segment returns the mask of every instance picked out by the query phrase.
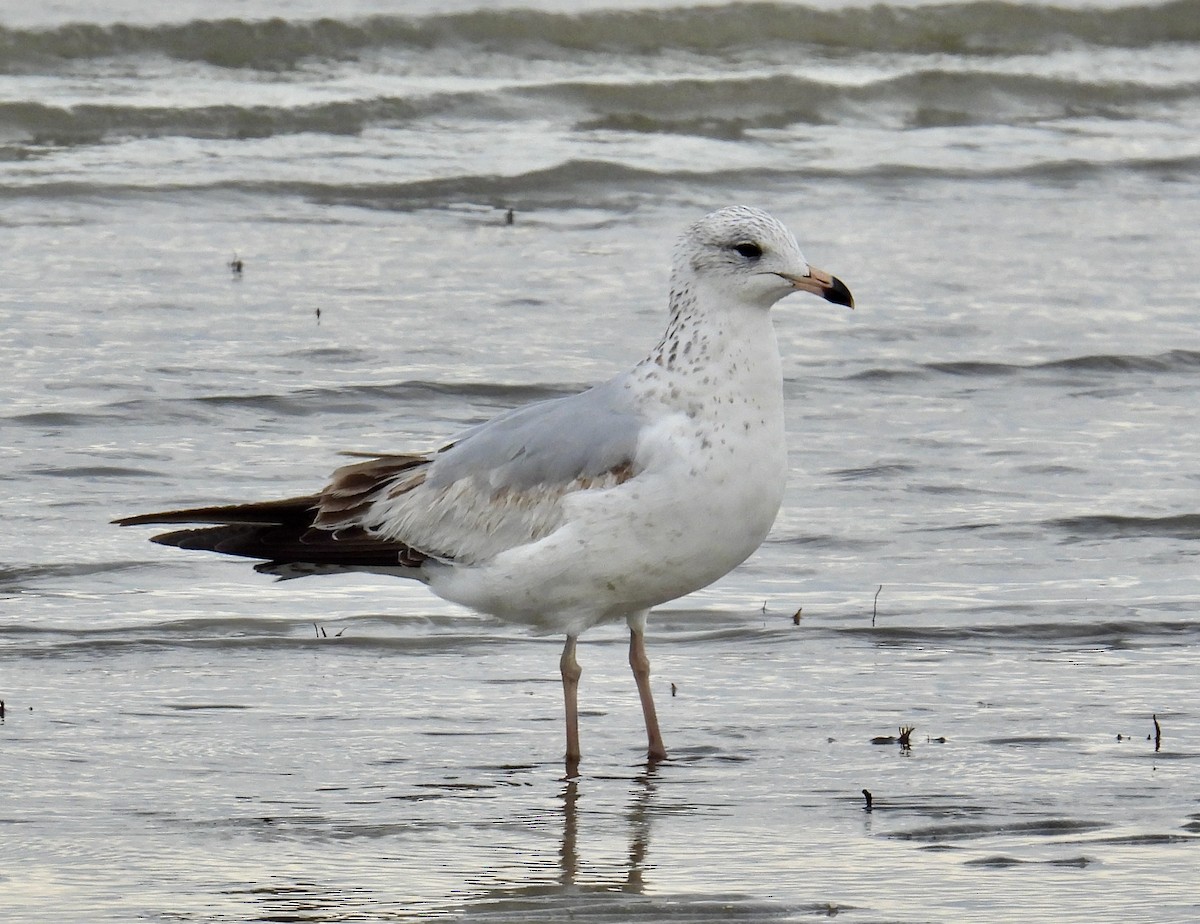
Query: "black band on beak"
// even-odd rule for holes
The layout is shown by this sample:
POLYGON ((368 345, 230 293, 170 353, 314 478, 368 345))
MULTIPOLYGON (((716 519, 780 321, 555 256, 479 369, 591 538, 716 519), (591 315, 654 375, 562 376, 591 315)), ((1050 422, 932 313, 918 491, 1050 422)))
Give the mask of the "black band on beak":
POLYGON ((832 282, 830 286, 824 293, 824 298, 833 303, 851 308, 855 307, 853 297, 849 289, 841 280, 836 277, 831 277, 832 282))

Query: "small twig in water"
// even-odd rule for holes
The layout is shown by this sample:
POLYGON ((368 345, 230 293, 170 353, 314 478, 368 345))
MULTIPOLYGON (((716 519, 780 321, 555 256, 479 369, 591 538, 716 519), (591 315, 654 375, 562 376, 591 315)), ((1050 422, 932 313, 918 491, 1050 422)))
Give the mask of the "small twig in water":
POLYGON ((802 607, 797 609, 792 618, 793 624, 799 626, 802 618, 802 607))
POLYGON ((1159 752, 1161 747, 1161 727, 1157 719, 1156 713, 1152 716, 1154 727, 1154 731, 1155 753, 1159 752))
POLYGON ((871 792, 865 788, 861 790, 865 800, 865 805, 864 810, 870 813, 873 809, 873 797, 871 792))
POLYGON ((876 623, 878 598, 882 590, 883 585, 879 585, 874 596, 872 619, 872 627, 875 627, 876 623))

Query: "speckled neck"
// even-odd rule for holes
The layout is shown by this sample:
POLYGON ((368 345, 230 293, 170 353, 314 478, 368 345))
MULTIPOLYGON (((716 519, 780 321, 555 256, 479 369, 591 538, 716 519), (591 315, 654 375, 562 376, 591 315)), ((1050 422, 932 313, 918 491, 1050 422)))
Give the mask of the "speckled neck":
POLYGON ((669 320, 663 335, 641 364, 657 366, 665 370, 682 373, 699 370, 720 361, 737 341, 753 341, 759 336, 757 329, 760 323, 770 326, 770 319, 756 310, 739 311, 737 305, 722 301, 721 310, 712 310, 708 307, 721 296, 706 292, 695 280, 680 279, 677 274, 672 280, 669 302, 669 320))
POLYGON ((675 371, 682 366, 702 364, 709 356, 710 339, 715 332, 712 319, 707 317, 699 310, 697 296, 689 285, 673 283, 669 301, 670 315, 667 327, 662 337, 646 358, 645 363, 651 363, 665 369, 675 371))

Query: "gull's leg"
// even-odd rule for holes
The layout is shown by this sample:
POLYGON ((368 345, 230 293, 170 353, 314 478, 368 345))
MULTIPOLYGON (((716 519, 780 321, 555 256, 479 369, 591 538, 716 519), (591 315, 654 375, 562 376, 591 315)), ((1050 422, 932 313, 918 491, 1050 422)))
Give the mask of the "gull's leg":
POLYGON ((575 657, 577 637, 568 635, 560 661, 560 668, 564 693, 566 728, 566 762, 568 775, 575 775, 581 757, 579 738, 577 694, 579 681, 582 671, 575 657))
POLYGON ((629 661, 637 686, 644 716, 648 740, 648 758, 653 762, 667 757, 658 722, 650 684, 650 664, 645 648, 644 633, 648 612, 644 611, 628 617, 630 633, 629 661))

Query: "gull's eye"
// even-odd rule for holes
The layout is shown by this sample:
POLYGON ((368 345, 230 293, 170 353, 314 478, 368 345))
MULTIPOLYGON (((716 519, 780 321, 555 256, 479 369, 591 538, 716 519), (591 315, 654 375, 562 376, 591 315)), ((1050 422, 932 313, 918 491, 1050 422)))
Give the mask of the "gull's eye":
POLYGON ((763 255, 763 250, 761 246, 753 242, 741 242, 732 246, 734 250, 743 257, 752 261, 757 260, 763 255))

